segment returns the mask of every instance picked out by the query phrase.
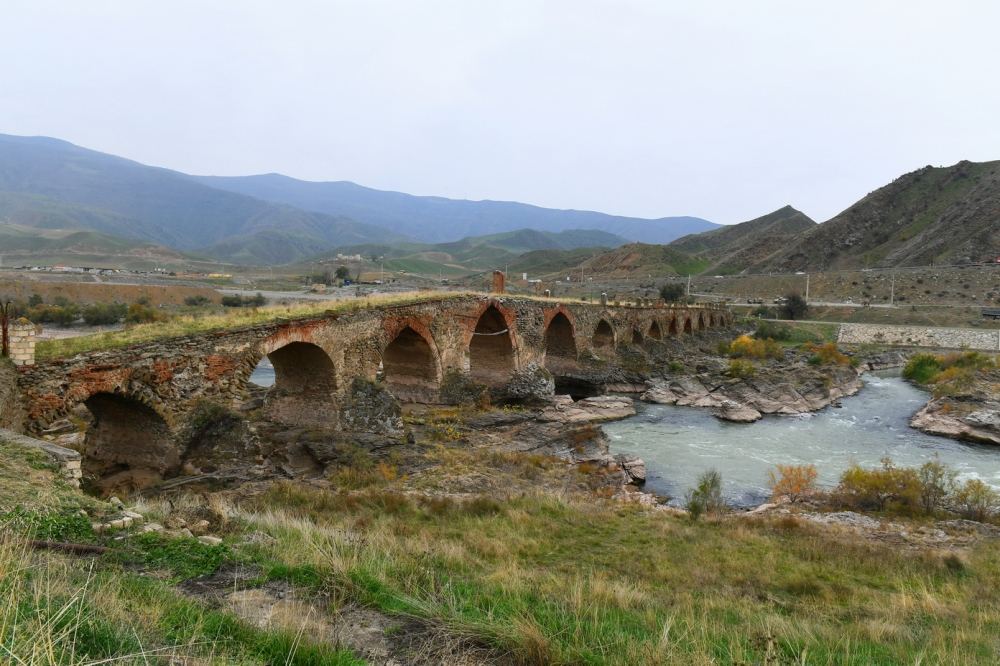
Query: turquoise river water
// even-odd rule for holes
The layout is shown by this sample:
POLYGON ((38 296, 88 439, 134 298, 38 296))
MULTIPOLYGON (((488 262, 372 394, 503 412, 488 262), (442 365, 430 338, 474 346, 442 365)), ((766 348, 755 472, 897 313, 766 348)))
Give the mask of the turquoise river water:
POLYGON ((842 400, 842 408, 829 407, 819 412, 800 416, 767 416, 753 424, 737 424, 720 421, 704 408, 640 404, 638 415, 603 426, 610 438, 612 453, 631 453, 643 458, 647 465, 647 490, 672 497, 677 504, 703 471, 713 468, 721 472, 727 501, 747 507, 767 500, 767 473, 777 464, 816 464, 820 485, 833 486, 851 462, 874 467, 886 454, 900 466, 917 466, 935 456, 960 472, 960 478, 976 477, 996 487, 1000 487, 1000 447, 974 444, 928 435, 909 427, 908 418, 925 403, 929 396, 900 378, 897 371, 864 375, 865 387, 856 395, 842 400))

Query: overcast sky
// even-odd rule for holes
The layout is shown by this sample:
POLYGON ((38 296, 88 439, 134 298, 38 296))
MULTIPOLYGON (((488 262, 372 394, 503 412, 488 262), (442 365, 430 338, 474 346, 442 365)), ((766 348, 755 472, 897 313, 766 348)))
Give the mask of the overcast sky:
POLYGON ((821 221, 904 172, 924 165, 1000 159, 1000 2, 989 0, 786 2, 631 0, 278 1, 0 0, 0 133, 53 136, 140 161, 199 174, 238 175, 275 171, 310 180, 350 180, 372 187, 461 198, 518 200, 551 207, 580 208, 647 217, 688 214, 734 224, 790 203, 821 221))

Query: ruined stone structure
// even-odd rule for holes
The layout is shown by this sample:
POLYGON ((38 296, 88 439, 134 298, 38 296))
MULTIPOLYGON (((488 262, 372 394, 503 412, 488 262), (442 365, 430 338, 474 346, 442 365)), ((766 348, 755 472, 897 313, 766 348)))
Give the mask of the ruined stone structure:
POLYGON ((275 367, 275 385, 269 392, 265 407, 270 420, 299 425, 337 426, 355 378, 378 382, 402 402, 439 402, 439 390, 445 373, 458 371, 475 382, 499 389, 519 375, 545 368, 554 375, 573 371, 582 355, 611 357, 617 346, 691 333, 732 324, 731 312, 718 306, 636 307, 573 303, 562 304, 509 297, 463 296, 429 300, 411 304, 323 314, 146 343, 105 351, 96 351, 19 368, 18 379, 28 430, 38 433, 82 404, 91 412, 94 421, 86 437, 86 457, 103 461, 104 470, 139 464, 166 472, 182 463, 175 439, 190 413, 207 402, 231 408, 247 398, 250 375, 265 355, 275 367))

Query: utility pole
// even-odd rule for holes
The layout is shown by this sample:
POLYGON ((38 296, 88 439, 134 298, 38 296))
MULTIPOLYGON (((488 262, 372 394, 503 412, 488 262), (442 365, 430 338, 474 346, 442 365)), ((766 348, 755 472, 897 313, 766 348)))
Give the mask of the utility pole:
POLYGON ((890 306, 894 306, 894 290, 895 272, 892 272, 891 277, 891 281, 890 302, 890 306))
POLYGON ((686 296, 690 296, 691 282, 691 277, 690 273, 687 277, 687 279, 686 296))
POLYGON ((809 300, 810 280, 810 275, 806 273, 806 277, 805 300, 808 305, 809 300))
POLYGON ((0 336, 2 336, 2 340, 0 340, 0 357, 9 357, 9 316, 12 310, 12 303, 9 299, 5 301, 0 301, 0 336))

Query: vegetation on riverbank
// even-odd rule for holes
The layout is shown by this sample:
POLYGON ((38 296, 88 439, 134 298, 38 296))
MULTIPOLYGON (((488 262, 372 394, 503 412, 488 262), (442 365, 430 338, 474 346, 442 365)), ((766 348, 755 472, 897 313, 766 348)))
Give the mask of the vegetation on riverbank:
MULTIPOLYGON (((698 523, 672 513, 563 490, 549 492, 539 480, 561 464, 526 455, 524 465, 501 464, 506 473, 531 475, 537 491, 448 494, 413 493, 411 481, 388 475, 350 491, 286 481, 239 500, 189 498, 139 504, 146 517, 166 522, 177 508, 197 504, 212 512, 214 531, 225 539, 221 546, 206 546, 189 537, 131 536, 124 541, 94 537, 112 550, 93 560, 26 550, 8 529, 0 554, 0 647, 24 663, 77 663, 125 655, 120 663, 154 663, 168 655, 201 655, 209 663, 357 664, 348 652, 322 641, 314 623, 350 607, 368 607, 414 632, 413 622, 437 640, 519 664, 736 663, 990 663, 995 655, 994 637, 1000 629, 1000 553, 988 545, 961 555, 901 549, 789 518, 708 517, 698 523), (234 605, 216 606, 178 591, 175 584, 189 577, 236 568, 259 572, 239 585, 291 584, 316 616, 292 618, 295 624, 257 626, 234 605)), ((456 443, 447 471, 460 467, 499 473, 456 443)), ((423 487, 433 486, 426 470, 418 480, 423 487)), ((492 488, 513 487, 499 478, 492 488)))
POLYGON ((956 395, 971 389, 980 374, 1000 368, 999 358, 980 352, 969 351, 941 354, 919 353, 910 358, 903 371, 904 377, 919 384, 931 385, 936 397, 956 395))

